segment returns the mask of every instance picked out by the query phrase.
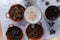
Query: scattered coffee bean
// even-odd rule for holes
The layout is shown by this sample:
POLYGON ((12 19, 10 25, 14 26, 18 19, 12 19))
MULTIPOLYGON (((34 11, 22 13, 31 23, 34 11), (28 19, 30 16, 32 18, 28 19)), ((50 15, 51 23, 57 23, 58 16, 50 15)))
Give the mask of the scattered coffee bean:
POLYGON ((50 26, 51 28, 55 23, 56 22, 52 22, 50 23, 49 21, 48 23, 50 26))
POLYGON ((51 29, 50 32, 50 34, 55 34, 57 32, 55 30, 51 29))
POLYGON ((43 1, 45 0, 40 0, 43 1))
POLYGON ((58 3, 60 0, 56 0, 58 3))
POLYGON ((49 4, 48 0, 46 3, 45 1, 46 6, 50 5, 49 4))

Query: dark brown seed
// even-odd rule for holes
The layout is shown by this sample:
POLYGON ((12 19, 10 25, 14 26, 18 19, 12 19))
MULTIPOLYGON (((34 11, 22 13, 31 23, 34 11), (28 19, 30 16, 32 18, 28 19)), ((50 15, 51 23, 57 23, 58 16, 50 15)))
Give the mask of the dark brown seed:
POLYGON ((47 7, 49 4, 48 0, 45 4, 46 4, 47 7))
POLYGON ((50 30, 50 34, 55 34, 56 31, 52 29, 50 30))
POLYGON ((43 1, 45 0, 41 0, 43 1))
POLYGON ((58 3, 60 0, 56 0, 58 3))
POLYGON ((56 22, 52 22, 50 23, 49 21, 48 23, 50 26, 51 28, 55 23, 56 22))

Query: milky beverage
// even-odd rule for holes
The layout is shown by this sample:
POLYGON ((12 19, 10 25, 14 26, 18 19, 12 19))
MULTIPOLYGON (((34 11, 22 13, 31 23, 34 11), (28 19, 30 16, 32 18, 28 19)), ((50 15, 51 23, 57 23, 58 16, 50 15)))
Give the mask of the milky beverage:
POLYGON ((37 7, 35 6, 31 6, 29 7, 25 10, 24 15, 25 19, 30 23, 34 24, 40 21, 41 17, 41 10, 37 7))

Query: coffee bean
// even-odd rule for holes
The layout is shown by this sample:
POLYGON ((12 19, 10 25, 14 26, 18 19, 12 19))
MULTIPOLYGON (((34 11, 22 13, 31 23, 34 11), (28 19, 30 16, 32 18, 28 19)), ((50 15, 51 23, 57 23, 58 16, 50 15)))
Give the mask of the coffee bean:
POLYGON ((51 29, 50 32, 50 34, 55 34, 57 32, 55 30, 51 29))
POLYGON ((46 6, 50 5, 49 4, 48 0, 46 3, 45 1, 46 6))

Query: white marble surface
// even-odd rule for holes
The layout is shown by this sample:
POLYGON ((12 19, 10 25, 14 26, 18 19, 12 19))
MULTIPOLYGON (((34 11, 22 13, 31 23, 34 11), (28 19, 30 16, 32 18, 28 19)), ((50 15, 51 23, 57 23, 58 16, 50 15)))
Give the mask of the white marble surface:
MULTIPOLYGON (((28 40, 26 34, 25 35, 25 31, 27 27, 28 24, 30 24, 25 21, 22 23, 18 23, 14 22, 8 18, 6 18, 6 14, 11 6, 14 4, 20 4, 26 7, 24 4, 26 4, 26 2, 22 0, 1 0, 0 3, 0 19, 2 24, 2 28, 4 39, 5 40, 7 40, 6 36, 6 32, 9 27, 8 26, 9 24, 13 24, 18 26, 22 26, 24 27, 19 27, 23 30, 24 36, 23 40, 28 40)), ((45 9, 49 6, 45 6, 45 2, 47 1, 51 2, 50 3, 49 7, 51 5, 58 5, 56 6, 60 5, 60 1, 58 4, 56 1, 57 0, 45 0, 44 2, 37 0, 39 1, 34 0, 33 1, 35 1, 34 4, 34 5, 39 7, 42 11, 42 20, 41 20, 44 30, 44 34, 41 40, 43 40, 47 38, 50 38, 60 36, 60 17, 55 21, 56 23, 53 28, 56 30, 56 34, 52 35, 49 34, 49 31, 46 23, 44 19, 44 17, 45 9)), ((31 1, 31 2, 32 2, 32 1, 31 1)))

